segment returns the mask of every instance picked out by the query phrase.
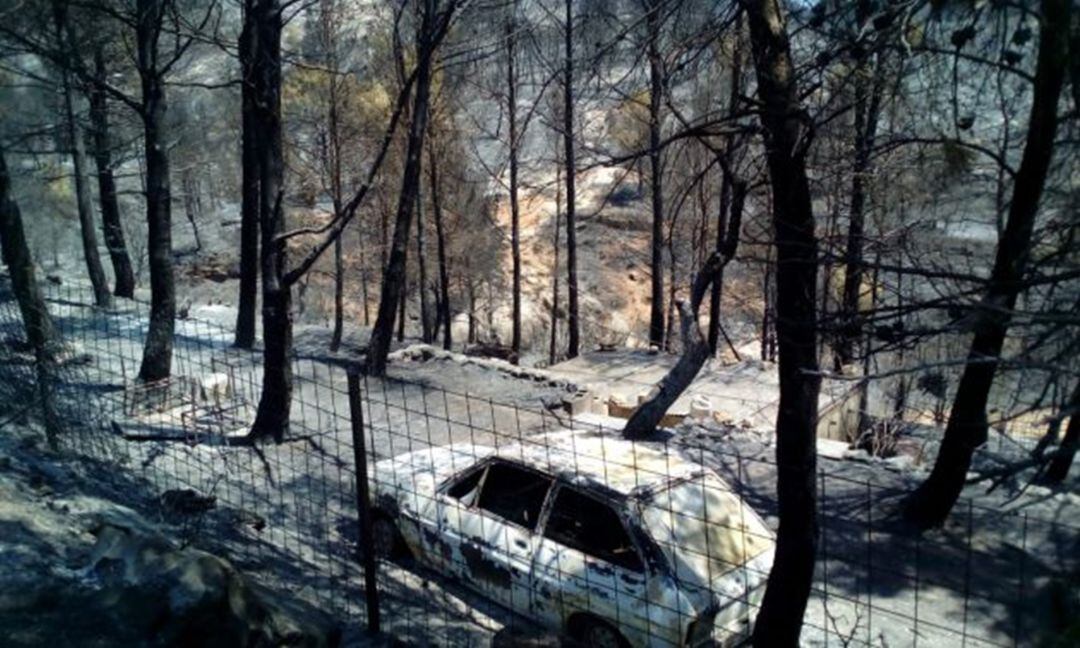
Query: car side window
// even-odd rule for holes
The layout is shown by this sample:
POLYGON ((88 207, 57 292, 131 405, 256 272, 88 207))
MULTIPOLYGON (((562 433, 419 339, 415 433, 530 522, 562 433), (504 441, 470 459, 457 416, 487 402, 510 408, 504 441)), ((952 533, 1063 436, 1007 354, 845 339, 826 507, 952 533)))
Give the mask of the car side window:
POLYGON ((594 498, 584 495, 573 489, 563 487, 558 490, 543 535, 556 542, 617 566, 639 572, 643 571, 642 561, 619 516, 607 505, 594 498))
POLYGON ((551 478, 506 462, 496 461, 489 466, 481 490, 477 506, 510 522, 517 524, 530 530, 534 529, 552 482, 551 478))
POLYGON ((484 468, 480 467, 458 478, 456 482, 451 484, 446 492, 448 496, 458 500, 466 507, 471 506, 475 504, 479 490, 480 483, 485 472, 484 468))

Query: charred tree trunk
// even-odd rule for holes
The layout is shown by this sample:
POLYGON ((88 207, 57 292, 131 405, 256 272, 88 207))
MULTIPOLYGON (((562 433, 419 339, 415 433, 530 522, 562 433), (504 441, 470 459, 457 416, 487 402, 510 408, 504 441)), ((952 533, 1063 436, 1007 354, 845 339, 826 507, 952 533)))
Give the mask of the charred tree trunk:
POLYGON ((557 357, 557 341, 559 314, 559 258, 562 209, 561 171, 561 166, 556 162, 556 209, 554 230, 552 278, 552 291, 551 324, 549 347, 549 364, 554 364, 557 357))
POLYGON ((96 82, 89 90, 90 116, 95 161, 96 165, 103 234, 115 275, 114 296, 129 298, 134 296, 135 281, 132 263, 127 249, 118 200, 116 183, 112 166, 110 132, 107 97, 101 86, 107 79, 107 69, 102 45, 98 44, 94 53, 94 71, 96 82))
POLYGON ((1032 233, 1052 154, 1058 123, 1057 105, 1062 90, 1067 62, 1071 4, 1068 0, 1043 0, 1037 63, 1027 137, 1020 166, 1015 176, 1013 193, 1005 230, 999 241, 995 262, 979 312, 966 364, 953 401, 943 441, 930 476, 907 500, 905 512, 907 520, 923 530, 943 524, 962 491, 975 449, 986 442, 987 434, 986 410, 990 391, 1015 303, 1021 289, 1030 254, 1032 233))
POLYGON ((414 205, 417 199, 421 168, 421 156, 428 114, 433 43, 432 38, 432 22, 434 18, 434 0, 425 0, 417 40, 418 57, 411 119, 406 148, 406 159, 396 217, 392 245, 381 291, 379 308, 369 344, 367 369, 370 375, 385 376, 395 316, 403 296, 406 267, 406 256, 414 205))
POLYGON ((245 0, 243 29, 239 41, 241 69, 242 152, 240 262, 239 298, 234 345, 239 348, 251 349, 255 344, 259 262, 259 161, 257 123, 254 82, 257 41, 254 24, 255 16, 254 0, 245 0))
POLYGON ((573 0, 565 0, 563 106, 564 168, 566 187, 567 274, 568 300, 568 345, 567 358, 578 357, 580 344, 579 300, 578 291, 575 206, 576 200, 576 171, 574 134, 573 91, 574 68, 573 63, 573 0))
MULTIPOLYGON (((854 159, 851 182, 849 222, 845 252, 845 268, 841 314, 842 325, 838 335, 837 358, 838 370, 856 360, 856 345, 861 336, 860 297, 862 293, 866 190, 866 181, 871 169, 871 155, 875 139, 883 87, 880 81, 880 69, 872 72, 867 53, 863 52, 857 62, 854 74, 854 159)), ((857 18, 860 31, 870 17, 870 3, 860 0, 857 4, 857 18)))
POLYGON ((12 289, 19 307, 28 343, 34 351, 38 393, 44 415, 45 432, 48 442, 53 449, 58 449, 59 426, 52 399, 53 388, 52 383, 56 349, 59 341, 36 277, 36 272, 26 239, 20 210, 13 197, 10 179, 3 149, 0 147, 0 251, 11 278, 12 289))
POLYGON ((344 273, 342 237, 338 236, 334 243, 334 315, 330 350, 336 352, 341 346, 343 334, 344 284, 344 273))
POLYGON ((654 433, 668 410, 692 382, 710 355, 709 345, 701 330, 698 320, 700 305, 711 283, 718 279, 723 268, 731 258, 715 252, 707 261, 692 285, 690 303, 678 302, 680 316, 683 350, 676 364, 661 381, 651 397, 635 409, 622 431, 623 438, 632 439, 646 438, 654 433))
POLYGON ((663 267, 664 221, 663 190, 663 171, 661 155, 661 117, 660 112, 663 90, 663 71, 659 48, 661 21, 660 13, 665 5, 657 0, 646 0, 647 51, 650 73, 649 129, 649 149, 652 223, 651 234, 651 290, 649 344, 660 347, 664 344, 665 321, 663 267))
POLYGON ((443 346, 444 350, 450 350, 452 346, 451 315, 449 296, 449 269, 445 243, 446 239, 441 206, 441 189, 433 146, 429 145, 429 180, 432 199, 432 205, 436 231, 440 295, 438 319, 441 321, 443 334, 443 346))
POLYGON ((416 197, 416 232, 418 283, 418 297, 420 309, 421 329, 421 338, 423 343, 430 344, 433 339, 431 316, 428 294, 427 265, 422 192, 421 183, 418 178, 416 197))
MULTIPOLYGON (((74 104, 74 93, 67 67, 62 65, 59 70, 63 95, 64 117, 73 164, 74 182, 83 253, 96 304, 101 307, 110 307, 113 303, 98 249, 93 206, 87 174, 88 167, 84 132, 77 119, 74 104)), ((53 5, 56 37, 59 50, 70 60, 74 55, 73 44, 67 36, 66 7, 64 0, 54 0, 53 5)))
POLYGON ((753 643, 757 647, 797 646, 811 585, 818 537, 816 501, 816 426, 820 379, 817 359, 816 306, 817 244, 805 160, 810 121, 800 104, 786 27, 779 0, 743 0, 750 30, 768 167, 773 197, 773 219, 776 253, 776 327, 779 349, 780 398, 776 423, 779 523, 775 559, 754 628, 753 643))
POLYGON ((517 78, 515 68, 515 23, 512 18, 506 28, 507 50, 507 106, 509 125, 509 185, 511 216, 512 288, 512 362, 518 364, 521 350, 521 260, 520 237, 520 216, 518 190, 518 145, 519 139, 517 123, 517 101, 516 90, 517 78))
POLYGON ((285 231, 284 198, 284 154, 282 142, 281 105, 281 65, 280 46, 282 19, 279 0, 256 0, 256 32, 258 57, 255 66, 256 116, 260 136, 259 157, 259 208, 261 237, 262 309, 264 349, 263 354, 263 384, 258 408, 250 437, 257 440, 271 437, 279 443, 289 434, 292 385, 292 334, 291 287, 283 279, 287 261, 287 246, 277 238, 285 231))
POLYGON ((166 118, 166 99, 163 75, 158 63, 158 44, 166 7, 164 0, 140 0, 137 4, 137 49, 142 98, 142 116, 144 131, 146 171, 145 187, 147 210, 148 236, 147 240, 151 290, 150 321, 139 374, 140 379, 147 382, 166 378, 170 375, 175 324, 176 307, 171 234, 171 193, 166 118))
MULTIPOLYGON (((736 180, 730 167, 734 144, 732 136, 726 138, 721 167, 723 175, 715 247, 717 253, 721 251, 731 236, 737 241, 739 234, 738 228, 730 234, 731 228, 727 221, 733 218, 732 201, 732 186, 736 180)), ((736 35, 736 41, 732 59, 732 67, 729 88, 727 111, 729 119, 735 119, 742 90, 743 40, 741 32, 741 19, 735 25, 740 33, 736 35)), ((721 324, 721 312, 723 279, 722 275, 713 283, 710 298, 710 318, 708 332, 708 340, 711 353, 717 354, 721 324)), ((741 203, 739 216, 741 220, 741 203)))

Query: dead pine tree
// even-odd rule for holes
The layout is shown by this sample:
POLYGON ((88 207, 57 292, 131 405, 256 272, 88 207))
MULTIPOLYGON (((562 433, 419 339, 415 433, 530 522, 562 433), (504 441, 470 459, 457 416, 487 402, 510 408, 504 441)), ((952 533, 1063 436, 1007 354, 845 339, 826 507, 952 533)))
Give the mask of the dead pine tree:
POLYGON ((571 359, 578 356, 580 349, 580 331, 576 233, 576 174, 574 128, 574 97, 573 20, 574 16, 572 0, 564 0, 564 27, 563 96, 562 125, 564 145, 565 205, 567 265, 567 317, 568 339, 567 359, 571 359))
POLYGON ((253 348, 255 341, 259 267, 259 168, 254 77, 254 68, 258 43, 255 32, 255 0, 244 0, 243 13, 243 26, 239 39, 238 48, 241 71, 241 206, 240 273, 238 306, 234 345, 239 348, 253 348))
POLYGON ((57 449, 59 428, 52 401, 52 375, 56 360, 55 355, 58 338, 37 280, 34 263, 27 242, 20 210, 12 195, 12 189, 2 144, 0 144, 0 250, 11 279, 12 289, 19 307, 28 342, 35 355, 35 367, 38 384, 38 396, 43 410, 46 436, 51 447, 57 449))
MULTIPOLYGON (((516 56, 516 29, 515 16, 512 15, 505 28, 507 52, 507 98, 509 165, 509 194, 511 214, 512 299, 512 337, 511 341, 512 361, 516 364, 521 354, 521 281, 522 269, 520 235, 520 214, 518 188, 518 177, 519 139, 517 113, 517 73, 515 68, 516 56)), ((510 12, 516 11, 516 6, 512 6, 510 12)))
POLYGON ((438 42, 436 38, 436 0, 421 0, 420 25, 417 30, 416 43, 418 57, 415 73, 415 89, 410 114, 411 118, 406 145, 406 158, 389 257, 384 275, 379 307, 369 343, 367 370, 370 375, 385 375, 396 314, 404 298, 407 250, 414 208, 418 197, 421 168, 421 157, 430 101, 431 71, 433 51, 438 42))
POLYGON ((116 180, 113 168, 111 133, 107 93, 101 88, 108 80, 108 73, 103 42, 99 41, 94 46, 94 82, 89 84, 88 94, 90 107, 89 112, 94 156, 96 167, 103 235, 114 272, 114 296, 129 298, 134 296, 135 281, 132 263, 128 252, 118 199, 116 180))
POLYGON ((62 62, 59 68, 66 133, 72 157, 76 202, 83 252, 88 274, 93 290, 96 306, 111 307, 112 301, 107 281, 98 250, 97 238, 94 223, 94 213, 87 172, 88 163, 83 129, 77 118, 70 70, 73 66, 74 46, 68 21, 66 0, 53 0, 52 6, 57 46, 62 62))
POLYGON ((813 125, 800 103, 786 22, 779 0, 742 0, 750 33, 766 158, 772 193, 772 215, 776 255, 776 334, 779 350, 780 397, 776 425, 777 492, 780 519, 775 559, 754 628, 753 642, 756 647, 797 646, 812 582, 818 536, 816 490, 816 428, 820 378, 817 357, 817 241, 805 160, 813 125))
MULTIPOLYGON (((956 390, 941 446, 930 475, 906 501, 904 517, 921 530, 941 526, 962 492, 975 450, 986 441, 988 433, 987 408, 990 391, 1000 359, 1013 310, 1024 283, 1024 275, 1030 259, 1034 226, 1054 148, 1059 118, 1058 105, 1070 57, 1069 44, 1072 3, 1068 0, 1042 0, 1038 52, 1027 136, 1020 165, 1016 173, 1006 226, 999 240, 995 261, 973 327, 974 334, 962 375, 956 390)), ((1072 52, 1073 57, 1080 56, 1080 52, 1072 52)))

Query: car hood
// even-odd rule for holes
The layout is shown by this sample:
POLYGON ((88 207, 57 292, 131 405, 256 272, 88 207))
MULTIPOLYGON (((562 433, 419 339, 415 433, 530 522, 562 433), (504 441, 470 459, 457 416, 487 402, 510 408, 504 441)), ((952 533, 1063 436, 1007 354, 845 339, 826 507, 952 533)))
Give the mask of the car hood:
POLYGON ((474 465, 481 459, 494 453, 495 449, 484 446, 458 444, 420 449, 378 461, 374 465, 370 478, 373 491, 380 505, 386 505, 387 498, 403 501, 417 495, 428 497, 434 495, 435 488, 447 478, 474 465))
POLYGON ((674 577, 681 587, 689 589, 703 588, 710 590, 721 608, 760 586, 766 579, 772 564, 775 550, 774 535, 756 513, 717 475, 707 472, 657 491, 641 503, 639 513, 644 526, 666 557, 674 577))

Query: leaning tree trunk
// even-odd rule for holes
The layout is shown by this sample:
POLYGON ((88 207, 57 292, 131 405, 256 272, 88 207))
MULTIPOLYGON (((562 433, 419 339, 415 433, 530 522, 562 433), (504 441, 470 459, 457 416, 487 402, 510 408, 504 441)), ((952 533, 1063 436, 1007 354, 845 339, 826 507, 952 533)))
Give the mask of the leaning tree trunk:
POLYGON ((576 195, 573 101, 573 5, 572 0, 565 0, 563 106, 564 169, 566 186, 567 275, 568 307, 568 345, 567 358, 574 358, 579 354, 580 342, 580 332, 576 237, 576 215, 575 211, 576 195))
POLYGON ((245 0, 243 29, 239 41, 241 72, 242 151, 240 273, 238 310, 234 343, 236 347, 249 349, 254 346, 256 333, 256 314, 259 268, 259 194, 259 169, 258 132, 254 83, 254 66, 257 53, 257 41, 254 24, 255 14, 254 0, 245 0))
POLYGON ((11 184, 3 151, 0 147, 0 251, 11 278, 12 288, 19 306, 28 342, 34 353, 38 392, 37 396, 42 408, 45 432, 50 447, 58 449, 60 426, 53 400, 55 357, 59 341, 37 280, 34 264, 27 243, 20 210, 12 195, 11 184))
POLYGON ((129 298, 134 296, 135 281, 132 263, 127 248, 118 200, 116 183, 112 166, 110 132, 107 97, 101 86, 107 79, 107 69, 104 56, 103 46, 99 44, 94 51, 94 70, 96 81, 89 91, 90 115, 104 241, 108 250, 115 277, 114 296, 129 298))
MULTIPOLYGON (((73 164, 74 182, 83 254, 95 299, 95 304, 102 307, 111 307, 112 301, 107 280, 99 255, 94 219, 94 213, 87 175, 88 168, 84 133, 75 115, 73 91, 67 67, 62 65, 60 69, 60 77, 63 95, 64 116, 73 164)), ((58 46, 68 59, 74 56, 72 45, 66 33, 66 6, 61 0, 53 0, 56 37, 58 46)))
POLYGON ((698 316, 701 303, 710 285, 719 279, 723 268, 732 257, 715 252, 707 261, 691 287, 691 298, 689 304, 681 300, 677 305, 680 315, 683 350, 677 363, 664 377, 649 399, 644 402, 633 412, 622 431, 623 437, 631 440, 646 438, 654 433, 668 410, 692 382, 710 355, 709 344, 699 325, 698 316))
POLYGON ((396 312, 402 299, 405 281, 407 249, 414 206, 418 191, 421 168, 421 155, 428 114, 432 50, 431 35, 432 8, 428 6, 424 11, 418 37, 418 57, 411 122, 407 140, 406 158, 389 259, 384 276, 376 322, 369 343, 367 370, 371 375, 385 375, 396 312))
POLYGON ((145 342, 139 378, 147 382, 166 378, 170 376, 176 311, 171 235, 171 196, 166 119, 166 98, 162 74, 158 67, 158 39, 160 34, 163 8, 162 0, 141 0, 138 5, 137 44, 142 97, 142 117, 144 130, 145 166, 145 188, 148 230, 147 240, 151 290, 150 323, 145 342))
POLYGON ((249 438, 256 440, 272 437, 277 442, 284 440, 289 432, 292 386, 292 338, 291 287, 284 280, 287 257, 287 245, 277 239, 285 232, 284 201, 284 153, 282 141, 281 102, 281 68, 280 45, 282 22, 279 0, 257 0, 256 32, 258 56, 255 67, 255 84, 258 131, 260 135, 259 158, 259 204, 261 243, 263 341, 263 385, 255 420, 249 438))
POLYGON ((995 261, 978 316, 968 358, 953 401, 942 444, 930 475, 907 500, 905 510, 907 520, 923 530, 941 525, 961 494, 975 449, 985 443, 987 436, 986 410, 990 391, 1009 325, 1011 314, 1020 291, 1030 254, 1032 233, 1052 154, 1058 122, 1057 105, 1062 90, 1067 62, 1071 3, 1067 0, 1043 0, 1039 48, 1027 137, 1020 166, 1016 174, 1007 223, 999 242, 995 261))
POLYGON ((816 426, 820 380, 817 358, 816 310, 817 244, 805 159, 809 118, 800 104, 785 23, 779 0, 743 0, 750 30, 764 138, 773 199, 773 222, 776 252, 776 328, 779 347, 780 397, 776 422, 779 524, 775 560, 769 575, 765 596, 756 620, 753 637, 755 647, 797 646, 813 576, 818 535, 816 501, 816 426))
POLYGON ((650 271, 651 277, 649 343, 660 348, 664 342, 665 322, 663 268, 664 219, 663 202, 663 175, 661 155, 661 119, 660 110, 663 88, 663 72, 658 40, 661 26, 660 13, 665 5, 657 0, 649 0, 646 4, 646 22, 648 38, 647 51, 650 69, 649 136, 649 157, 650 165, 652 226, 651 233, 651 258, 650 271))

